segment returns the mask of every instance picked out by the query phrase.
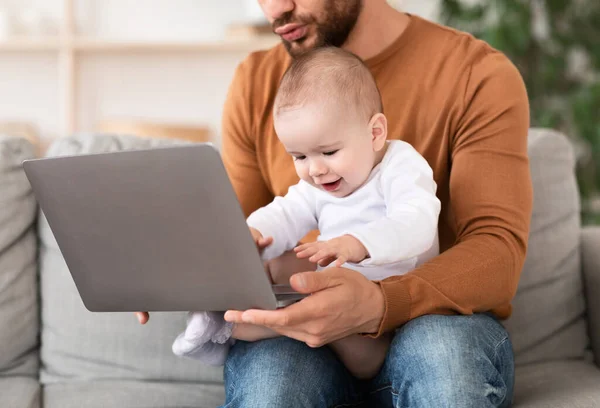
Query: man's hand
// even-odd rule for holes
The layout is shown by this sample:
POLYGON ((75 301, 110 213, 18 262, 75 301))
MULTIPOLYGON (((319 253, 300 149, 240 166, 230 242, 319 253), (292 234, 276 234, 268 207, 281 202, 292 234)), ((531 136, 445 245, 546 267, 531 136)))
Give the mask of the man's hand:
POLYGON ((146 324, 149 320, 150 317, 148 312, 135 312, 136 316, 141 324, 146 324))
POLYGON ((271 237, 263 237, 262 233, 256 229, 251 227, 249 227, 252 236, 255 243, 260 252, 273 243, 273 238, 271 237))
POLYGON ((376 333, 384 314, 384 297, 379 285, 370 281, 358 272, 343 268, 330 268, 320 272, 304 272, 294 275, 289 281, 296 291, 311 295, 296 303, 285 308, 272 311, 263 310, 229 311, 224 315, 227 321, 238 323, 248 323, 267 327, 282 335, 304 342, 311 347, 319 347, 339 339, 358 333, 376 333))
POLYGON ((334 267, 340 267, 346 262, 351 262, 356 263, 360 262, 370 255, 362 243, 357 239, 350 235, 345 235, 326 241, 320 241, 299 245, 294 250, 299 258, 303 259, 308 258, 310 262, 318 263, 321 266, 327 266, 335 261, 334 267))

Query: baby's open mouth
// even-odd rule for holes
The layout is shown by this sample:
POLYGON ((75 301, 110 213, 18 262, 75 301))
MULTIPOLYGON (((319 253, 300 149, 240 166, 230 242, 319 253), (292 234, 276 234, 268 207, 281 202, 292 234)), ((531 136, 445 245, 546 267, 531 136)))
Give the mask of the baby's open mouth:
POLYGON ((339 188, 342 179, 341 178, 333 182, 327 183, 323 183, 322 186, 325 190, 329 192, 337 190, 339 188))

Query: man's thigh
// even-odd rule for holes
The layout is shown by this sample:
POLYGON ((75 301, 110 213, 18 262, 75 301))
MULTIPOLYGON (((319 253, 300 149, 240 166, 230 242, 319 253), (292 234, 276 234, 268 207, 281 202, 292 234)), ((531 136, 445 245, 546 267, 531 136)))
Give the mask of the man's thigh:
POLYGON ((284 337, 250 343, 238 341, 232 348, 226 362, 224 372, 226 392, 226 403, 222 408, 284 407, 288 408, 301 407, 322 407, 331 408, 344 404, 349 407, 360 399, 355 390, 356 382, 328 347, 313 349, 300 342, 284 337))
POLYGON ((428 315, 412 320, 397 331, 384 365, 379 375, 372 382, 372 399, 377 401, 377 407, 509 407, 512 400, 514 380, 514 360, 511 342, 505 329, 497 320, 485 313, 469 316, 452 316, 428 315))

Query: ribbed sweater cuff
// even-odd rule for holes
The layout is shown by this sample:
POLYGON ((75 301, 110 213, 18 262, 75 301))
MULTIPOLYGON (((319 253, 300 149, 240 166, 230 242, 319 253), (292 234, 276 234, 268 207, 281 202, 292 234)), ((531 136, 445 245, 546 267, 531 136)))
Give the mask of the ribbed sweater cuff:
POLYGON ((377 282, 381 287, 384 298, 385 307, 384 314, 377 333, 369 336, 375 338, 380 336, 384 333, 394 330, 410 320, 411 298, 407 285, 404 281, 393 280, 389 281, 383 281, 377 282))

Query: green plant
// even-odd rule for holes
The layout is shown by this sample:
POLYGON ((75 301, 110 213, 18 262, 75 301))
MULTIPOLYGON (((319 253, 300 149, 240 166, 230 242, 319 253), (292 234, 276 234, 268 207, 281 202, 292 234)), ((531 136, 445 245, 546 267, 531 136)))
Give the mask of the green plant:
POLYGON ((582 219, 585 224, 600 224, 600 19, 600 0, 441 0, 441 21, 445 24, 469 32, 487 42, 507 55, 521 72, 527 88, 531 107, 531 125, 558 129, 571 137, 578 153, 577 177, 582 199, 582 219))

